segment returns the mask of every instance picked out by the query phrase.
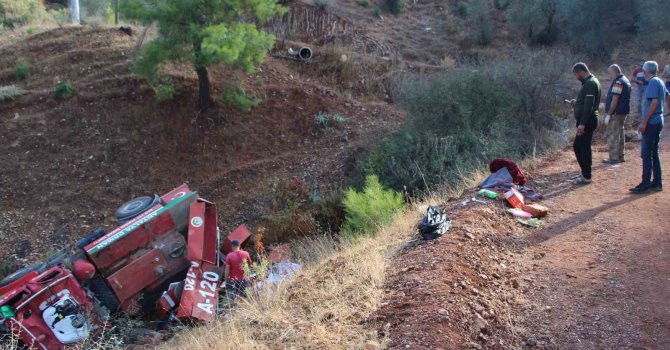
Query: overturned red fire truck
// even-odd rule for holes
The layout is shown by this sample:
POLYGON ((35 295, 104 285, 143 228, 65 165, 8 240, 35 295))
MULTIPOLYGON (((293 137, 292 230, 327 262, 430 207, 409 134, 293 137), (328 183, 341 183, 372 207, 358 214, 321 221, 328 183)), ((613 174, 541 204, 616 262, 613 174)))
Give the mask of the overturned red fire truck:
POLYGON ((153 313, 163 320, 210 321, 216 319, 222 278, 224 254, 229 252, 232 239, 245 243, 252 233, 243 225, 234 230, 221 245, 215 205, 201 198, 185 184, 162 196, 136 198, 122 205, 115 213, 120 226, 109 232, 98 229, 76 242, 77 250, 73 255, 66 249, 47 262, 26 267, 0 281, 0 330, 13 333, 28 347, 43 350, 57 350, 99 334, 104 327, 110 313, 123 312, 130 316, 153 313))

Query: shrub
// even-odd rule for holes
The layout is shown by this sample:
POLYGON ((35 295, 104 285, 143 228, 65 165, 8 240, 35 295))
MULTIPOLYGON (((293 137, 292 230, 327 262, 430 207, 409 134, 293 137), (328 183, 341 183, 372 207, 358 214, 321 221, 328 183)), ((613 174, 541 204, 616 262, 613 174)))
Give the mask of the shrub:
POLYGON ((113 0, 88 0, 86 1, 81 1, 80 5, 82 18, 85 18, 87 23, 105 23, 110 24, 114 23, 114 17, 113 0))
POLYGON ((312 233, 316 230, 318 225, 311 211, 310 191, 300 179, 295 178, 290 181, 279 186, 274 194, 270 208, 264 217, 264 227, 268 229, 266 236, 271 242, 280 240, 291 237, 303 236, 312 233))
POLYGON ((654 50, 660 47, 666 47, 670 46, 670 33, 667 29, 668 17, 668 13, 670 13, 670 2, 666 0, 634 0, 636 22, 635 27, 638 36, 642 38, 653 38, 653 40, 641 40, 640 42, 649 49, 654 50))
POLYGON ((29 35, 33 35, 36 31, 35 27, 31 26, 27 28, 26 33, 29 35))
POLYGON ((369 5, 369 0, 356 0, 356 3, 361 6, 364 7, 368 7, 369 5))
POLYGON ((453 185, 460 182, 464 174, 487 163, 493 158, 500 157, 517 158, 555 147, 565 139, 561 132, 565 126, 555 115, 561 112, 556 86, 563 84, 561 78, 570 66, 570 56, 563 53, 541 51, 523 55, 491 65, 482 66, 478 71, 468 70, 450 70, 425 80, 414 77, 403 78, 394 92, 394 101, 403 107, 407 112, 406 120, 398 132, 382 141, 371 152, 362 166, 363 173, 378 175, 384 185, 397 190, 407 189, 412 195, 419 195, 441 184, 453 185), (527 79, 518 79, 519 75, 533 78, 527 79))
POLYGON ((376 6, 373 9, 373 14, 377 17, 381 17, 382 15, 382 11, 380 7, 376 6))
POLYGON ((155 94, 157 100, 162 102, 165 101, 172 100, 177 92, 177 88, 172 84, 166 83, 164 84, 158 84, 157 86, 153 87, 155 94))
POLYGON ((230 87, 225 89, 219 96, 220 100, 233 106, 239 110, 246 113, 250 111, 254 107, 258 106, 262 101, 254 96, 254 95, 248 92, 239 84, 230 87))
POLYGON ((14 76, 19 79, 25 79, 29 76, 30 68, 29 70, 29 65, 26 60, 21 59, 17 64, 14 71, 14 76))
POLYGON ((482 45, 486 45, 491 42, 493 33, 492 21, 490 15, 490 8, 487 0, 471 0, 468 6, 468 13, 470 17, 470 27, 474 29, 473 41, 478 44, 482 45))
POLYGON ((17 97, 25 93, 25 92, 22 88, 15 85, 10 85, 8 86, 0 86, 0 102, 5 102, 10 100, 14 100, 17 97))
POLYGON ((70 13, 68 9, 58 9, 56 10, 51 10, 47 11, 47 17, 60 28, 61 28, 70 21, 70 13))
POLYGON ((42 4, 37 0, 0 0, 0 23, 5 27, 10 28, 14 28, 28 23, 43 16, 45 10, 42 4))
POLYGON ((326 129, 329 129, 331 125, 330 122, 337 124, 345 124, 349 119, 342 115, 337 113, 330 115, 323 112, 319 112, 314 118, 317 125, 322 127, 326 129))
POLYGON ((326 11, 331 5, 331 1, 333 0, 314 0, 314 4, 317 9, 324 11, 326 11))
POLYGON ((361 193, 350 187, 345 193, 343 204, 344 204, 345 218, 342 228, 342 233, 348 236, 354 236, 373 232, 378 226, 389 224, 393 219, 394 215, 404 208, 404 202, 401 194, 392 190, 385 189, 381 184, 377 176, 372 175, 365 178, 365 185, 361 193))
POLYGON ((62 81, 64 82, 60 82, 55 86, 54 91, 54 97, 57 99, 65 99, 69 98, 74 95, 75 91, 75 89, 67 82, 62 81))
POLYGON ((386 10, 395 15, 397 15, 401 13, 405 10, 406 6, 406 4, 405 0, 383 0, 384 5, 386 9, 386 10))

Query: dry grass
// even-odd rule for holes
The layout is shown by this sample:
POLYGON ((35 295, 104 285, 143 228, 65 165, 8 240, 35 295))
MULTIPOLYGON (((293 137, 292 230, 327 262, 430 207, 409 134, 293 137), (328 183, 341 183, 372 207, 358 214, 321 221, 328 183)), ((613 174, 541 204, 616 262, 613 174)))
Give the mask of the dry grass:
POLYGON ((398 215, 390 226, 380 228, 376 234, 355 241, 339 240, 325 236, 306 238, 291 245, 293 259, 306 262, 304 269, 290 281, 278 286, 276 290, 263 292, 244 302, 222 320, 217 323, 183 331, 165 345, 165 349, 343 349, 361 349, 368 340, 378 341, 376 330, 367 328, 365 320, 379 307, 383 294, 386 274, 397 251, 416 231, 416 227, 428 204, 443 203, 449 198, 459 197, 465 189, 473 187, 488 174, 484 170, 468 174, 459 187, 445 188, 429 195, 423 203, 412 204, 404 213, 398 215))
POLYGON ((376 339, 376 332, 367 329, 363 321, 378 307, 382 297, 386 270, 394 253, 415 231, 416 225, 423 212, 415 204, 403 214, 398 215, 393 225, 380 229, 375 235, 362 238, 355 242, 323 238, 312 239, 297 247, 303 260, 310 260, 303 269, 292 281, 279 285, 276 290, 261 292, 248 301, 243 302, 225 319, 210 325, 183 331, 164 346, 170 349, 337 349, 361 348, 367 340, 376 339))

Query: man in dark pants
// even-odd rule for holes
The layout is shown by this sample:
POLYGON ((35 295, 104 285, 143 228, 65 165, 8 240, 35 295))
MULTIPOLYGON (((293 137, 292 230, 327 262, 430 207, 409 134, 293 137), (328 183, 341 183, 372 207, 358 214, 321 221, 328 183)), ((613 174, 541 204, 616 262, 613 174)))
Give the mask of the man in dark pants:
POLYGON ((660 135, 664 125, 664 118, 663 114, 666 91, 665 87, 662 81, 656 76, 659 68, 657 62, 653 61, 648 61, 643 64, 644 75, 648 84, 645 90, 645 95, 644 104, 642 110, 642 119, 639 128, 640 133, 642 134, 641 155, 643 162, 642 182, 637 186, 630 189, 631 192, 640 194, 645 193, 651 190, 658 191, 662 191, 662 176, 659 149, 660 135))
POLYGON ((598 125, 598 112, 601 96, 601 87, 599 82, 596 77, 591 74, 585 63, 579 62, 573 66, 572 71, 574 75, 582 84, 582 86, 574 106, 574 116, 576 120, 577 131, 573 146, 575 154, 581 170, 581 175, 573 179, 575 184, 583 185, 591 183, 592 152, 591 147, 593 134, 598 125))

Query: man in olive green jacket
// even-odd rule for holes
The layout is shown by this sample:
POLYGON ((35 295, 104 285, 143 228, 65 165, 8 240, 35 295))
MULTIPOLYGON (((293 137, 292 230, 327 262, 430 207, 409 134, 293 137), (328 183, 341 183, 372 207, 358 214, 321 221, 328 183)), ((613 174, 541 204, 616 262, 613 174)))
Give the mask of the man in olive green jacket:
POLYGON ((572 71, 574 75, 582 84, 582 86, 574 106, 574 116, 576 120, 577 132, 573 146, 575 154, 581 170, 581 175, 574 179, 575 184, 583 185, 591 183, 592 152, 591 147, 593 134, 598 125, 598 112, 601 96, 601 87, 599 82, 596 77, 591 74, 586 64, 579 62, 574 65, 572 71))

